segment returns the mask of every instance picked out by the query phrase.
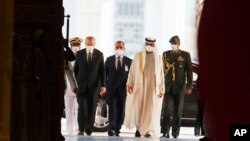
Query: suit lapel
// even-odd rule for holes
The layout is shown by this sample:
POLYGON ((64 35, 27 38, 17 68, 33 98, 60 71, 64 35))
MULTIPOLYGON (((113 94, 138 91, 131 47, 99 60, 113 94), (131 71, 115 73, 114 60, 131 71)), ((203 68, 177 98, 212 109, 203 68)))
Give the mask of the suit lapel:
MULTIPOLYGON (((89 68, 93 68, 91 67, 95 64, 93 63, 96 62, 97 57, 97 53, 95 49, 94 48, 92 55, 91 61, 89 65, 87 58, 86 60, 89 67, 89 68)), ((86 54, 87 56, 87 52, 86 50, 86 54)))
POLYGON ((93 63, 93 61, 94 63, 97 57, 96 50, 97 49, 94 49, 93 52, 91 63, 92 65, 93 63))
POLYGON ((83 49, 83 58, 82 58, 84 62, 88 63, 87 62, 87 53, 86 49, 83 49))
POLYGON ((116 64, 115 59, 116 61, 116 56, 114 55, 111 59, 111 64, 113 69, 116 70, 116 64))
POLYGON ((122 69, 124 70, 126 63, 126 61, 124 60, 126 60, 125 57, 126 56, 123 56, 122 63, 122 69))

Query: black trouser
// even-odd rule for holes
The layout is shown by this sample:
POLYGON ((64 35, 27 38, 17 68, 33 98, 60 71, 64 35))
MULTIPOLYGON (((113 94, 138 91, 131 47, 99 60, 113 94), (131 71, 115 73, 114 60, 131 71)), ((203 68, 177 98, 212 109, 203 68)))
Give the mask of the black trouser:
POLYGON ((90 93, 86 92, 88 93, 78 93, 77 96, 77 101, 79 106, 78 107, 78 119, 79 131, 92 132, 92 128, 95 121, 96 108, 97 104, 98 97, 98 93, 90 93))
POLYGON ((205 134, 203 127, 203 119, 204 109, 203 102, 202 104, 200 97, 198 100, 198 111, 195 124, 195 135, 206 135, 205 134), (201 134, 200 133, 201 130, 201 134))
POLYGON ((110 130, 115 130, 113 131, 119 132, 122 126, 124 120, 125 112, 125 106, 126 96, 126 92, 120 92, 118 88, 114 91, 116 92, 111 95, 108 95, 109 114, 109 118, 110 130))
POLYGON ((169 134, 170 129, 171 125, 171 121, 170 116, 171 118, 172 108, 173 110, 173 114, 172 131, 172 135, 174 136, 178 136, 179 134, 181 123, 182 112, 183 108, 184 94, 184 88, 180 94, 178 94, 166 93, 164 96, 162 110, 161 128, 161 132, 164 134, 169 134))

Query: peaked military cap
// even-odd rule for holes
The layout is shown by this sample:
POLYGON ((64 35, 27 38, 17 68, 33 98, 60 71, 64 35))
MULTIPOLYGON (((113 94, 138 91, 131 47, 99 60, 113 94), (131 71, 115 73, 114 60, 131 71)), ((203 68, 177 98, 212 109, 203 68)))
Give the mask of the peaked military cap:
POLYGON ((83 40, 79 37, 74 37, 69 40, 70 42, 70 44, 81 44, 81 43, 83 40))
POLYGON ((156 39, 151 37, 147 37, 146 36, 145 41, 150 42, 156 42, 156 39))
POLYGON ((169 41, 171 44, 174 44, 178 41, 180 41, 179 37, 176 35, 172 37, 171 38, 169 41))

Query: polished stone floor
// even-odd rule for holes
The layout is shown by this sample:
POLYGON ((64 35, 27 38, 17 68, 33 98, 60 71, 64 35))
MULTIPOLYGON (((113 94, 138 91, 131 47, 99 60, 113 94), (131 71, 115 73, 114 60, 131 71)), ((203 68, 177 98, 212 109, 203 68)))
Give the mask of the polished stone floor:
POLYGON ((93 131, 92 136, 77 136, 77 131, 73 134, 75 135, 68 135, 66 131, 66 124, 65 119, 62 119, 62 134, 65 136, 66 140, 67 141, 143 141, 164 141, 162 140, 169 141, 198 141, 200 137, 195 137, 194 134, 194 128, 190 127, 181 127, 180 134, 179 138, 177 139, 169 138, 171 139, 161 138, 156 138, 158 139, 152 138, 136 138, 134 137, 135 129, 131 130, 125 129, 127 128, 122 127, 120 135, 120 137, 108 137, 107 132, 94 132, 93 131))
POLYGON ((173 139, 169 138, 171 139, 162 138, 158 139, 150 138, 143 138, 127 137, 110 137, 104 136, 106 137, 98 136, 85 136, 81 137, 77 136, 65 136, 66 140, 67 141, 199 141, 199 139, 183 139, 181 138, 177 139, 173 139))

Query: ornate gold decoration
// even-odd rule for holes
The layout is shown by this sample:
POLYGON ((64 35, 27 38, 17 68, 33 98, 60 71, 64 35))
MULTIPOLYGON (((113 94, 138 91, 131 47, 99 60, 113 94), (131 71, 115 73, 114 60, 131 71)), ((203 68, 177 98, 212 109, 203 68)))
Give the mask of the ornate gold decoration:
POLYGON ((164 54, 164 61, 166 69, 164 69, 164 72, 166 76, 168 74, 170 69, 172 69, 172 80, 175 81, 175 65, 174 67, 175 63, 176 62, 171 63, 170 64, 167 60, 166 54, 164 54))

